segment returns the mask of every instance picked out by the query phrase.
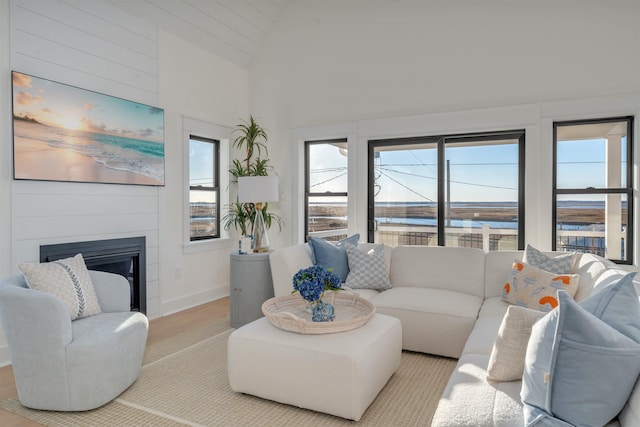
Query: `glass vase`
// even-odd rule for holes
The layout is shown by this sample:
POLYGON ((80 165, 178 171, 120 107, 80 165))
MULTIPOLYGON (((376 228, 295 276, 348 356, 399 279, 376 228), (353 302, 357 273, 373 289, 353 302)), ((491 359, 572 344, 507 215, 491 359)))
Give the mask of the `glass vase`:
POLYGON ((333 304, 326 303, 321 300, 319 300, 313 304, 312 311, 312 321, 317 322, 324 322, 333 321, 335 317, 335 312, 333 304))

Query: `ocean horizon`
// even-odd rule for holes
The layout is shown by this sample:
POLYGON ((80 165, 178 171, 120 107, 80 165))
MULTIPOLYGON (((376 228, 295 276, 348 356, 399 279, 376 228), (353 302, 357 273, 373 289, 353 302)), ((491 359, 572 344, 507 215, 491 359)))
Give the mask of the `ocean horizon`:
POLYGON ((16 141, 16 149, 19 149, 20 138, 42 142, 55 149, 68 150, 91 159, 96 163, 110 169, 145 176, 162 183, 164 182, 164 144, 152 141, 125 137, 109 134, 75 130, 51 126, 35 122, 16 120, 14 124, 14 134, 16 141))

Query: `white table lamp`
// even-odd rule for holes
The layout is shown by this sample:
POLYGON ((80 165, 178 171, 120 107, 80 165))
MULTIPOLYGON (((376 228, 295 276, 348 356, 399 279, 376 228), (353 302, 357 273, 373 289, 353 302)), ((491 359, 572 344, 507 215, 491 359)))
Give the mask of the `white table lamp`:
POLYGON ((244 176, 238 178, 238 201, 241 203, 254 203, 256 208, 256 216, 253 225, 253 252, 267 252, 269 249, 269 240, 262 210, 262 203, 267 202, 278 201, 278 180, 277 176, 244 176))

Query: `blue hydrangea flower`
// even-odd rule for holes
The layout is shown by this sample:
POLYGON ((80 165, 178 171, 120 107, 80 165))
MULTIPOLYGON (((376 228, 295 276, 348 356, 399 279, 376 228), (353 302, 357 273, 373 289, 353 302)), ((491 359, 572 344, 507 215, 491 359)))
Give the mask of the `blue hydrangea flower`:
POLYGON ((339 276, 321 265, 315 265, 304 269, 299 270, 293 277, 293 292, 299 292, 302 298, 310 302, 314 302, 320 300, 325 290, 339 290, 342 286, 341 280, 339 276))

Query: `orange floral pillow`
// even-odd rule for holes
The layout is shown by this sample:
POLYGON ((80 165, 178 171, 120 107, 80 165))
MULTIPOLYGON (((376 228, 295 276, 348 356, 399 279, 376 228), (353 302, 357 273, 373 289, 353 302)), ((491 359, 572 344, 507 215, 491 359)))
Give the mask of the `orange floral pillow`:
POLYGON ((557 291, 561 289, 565 291, 573 298, 578 290, 579 274, 557 274, 545 271, 516 260, 512 265, 512 270, 503 288, 503 299, 507 302, 516 305, 542 311, 550 311, 558 305, 557 295, 557 291))

